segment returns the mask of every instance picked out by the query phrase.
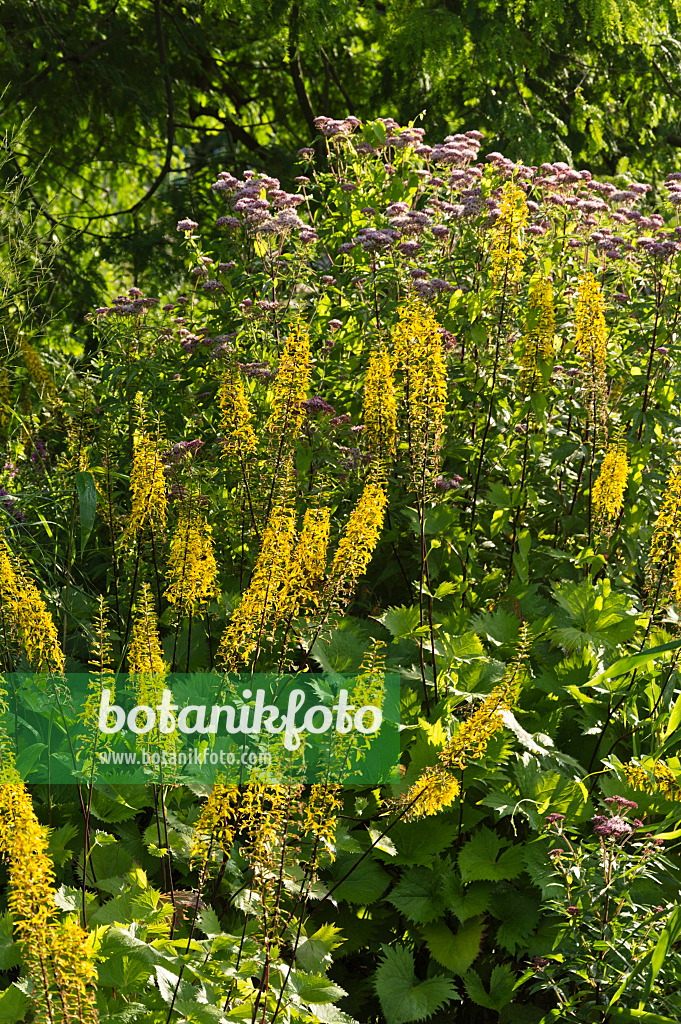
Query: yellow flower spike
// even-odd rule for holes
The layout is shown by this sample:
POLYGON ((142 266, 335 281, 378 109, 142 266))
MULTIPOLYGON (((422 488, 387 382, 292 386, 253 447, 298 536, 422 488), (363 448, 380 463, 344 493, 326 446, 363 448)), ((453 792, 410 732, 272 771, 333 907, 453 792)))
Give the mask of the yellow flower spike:
POLYGON ((517 702, 520 689, 523 666, 529 651, 529 633, 527 625, 522 623, 515 658, 509 665, 503 679, 468 719, 461 724, 458 731, 451 741, 444 747, 439 756, 443 765, 448 768, 465 769, 467 759, 479 757, 483 755, 492 737, 503 728, 502 711, 511 709, 517 702))
POLYGON ((320 844, 326 846, 332 861, 336 858, 333 845, 338 818, 337 812, 342 806, 340 795, 342 791, 340 786, 331 784, 313 784, 305 804, 302 828, 303 834, 316 836, 320 844))
POLYGON ((256 451, 257 443, 252 423, 252 416, 244 383, 235 366, 229 366, 223 375, 218 395, 218 400, 221 410, 221 426, 225 433, 222 450, 226 457, 242 461, 256 451))
POLYGON ((605 304, 600 286, 592 274, 586 272, 578 283, 577 303, 575 317, 575 341, 578 352, 586 358, 594 361, 597 367, 604 367, 606 359, 607 329, 605 318, 605 304))
POLYGON ((500 213, 496 220, 492 229, 492 239, 490 253, 490 272, 495 291, 501 291, 518 282, 521 276, 525 257, 523 246, 523 232, 528 220, 528 208, 523 190, 509 180, 503 186, 500 204, 500 213))
POLYGON ((653 763, 645 765, 636 763, 632 761, 623 767, 624 775, 632 786, 651 795, 656 796, 661 794, 667 798, 676 801, 681 801, 681 778, 674 773, 664 761, 658 760, 653 763))
POLYGON ((239 799, 239 789, 235 786, 230 786, 217 779, 207 800, 203 805, 196 825, 190 853, 191 862, 198 861, 200 874, 204 873, 209 856, 217 852, 229 856, 237 827, 237 807, 239 799))
POLYGON ((306 399, 310 381, 311 369, 310 339, 306 327, 299 322, 293 325, 285 343, 274 384, 274 391, 268 423, 268 430, 275 443, 279 444, 285 439, 294 440, 300 429, 304 416, 302 402, 306 399))
POLYGON ((277 596, 288 579, 295 536, 295 512, 287 507, 274 507, 264 531, 260 550, 249 585, 228 623, 222 637, 218 651, 218 661, 222 662, 226 671, 234 671, 239 664, 247 661, 258 648, 264 635, 264 629, 275 607, 277 596))
POLYGON ((539 357, 544 361, 552 360, 554 353, 553 342, 555 331, 555 316, 552 285, 549 280, 539 279, 534 282, 530 289, 528 307, 528 312, 521 367, 521 377, 524 387, 528 390, 540 389, 542 385, 542 377, 537 365, 539 357))
POLYGON ((371 353, 365 378, 363 407, 364 409, 365 439, 369 452, 377 458, 388 460, 395 455, 397 434, 397 407, 395 393, 395 385, 390 358, 386 350, 371 353))
POLYGON ((284 617, 294 617, 304 610, 313 610, 319 603, 325 571, 330 529, 330 508, 306 510, 286 580, 275 598, 275 622, 284 617))
POLYGON ((54 405, 59 403, 57 391, 52 379, 45 369, 42 361, 38 353, 22 335, 20 339, 21 354, 27 369, 31 377, 38 388, 54 405))
POLYGON ((405 820, 415 820, 436 814, 442 809, 451 806, 460 792, 460 786, 457 780, 446 771, 442 766, 437 765, 427 768, 402 799, 402 805, 409 808, 405 815, 405 820))
POLYGON ((178 525, 171 541, 167 574, 168 586, 164 595, 168 602, 174 605, 180 615, 202 615, 208 603, 218 596, 218 568, 213 549, 211 527, 197 509, 183 508, 180 514, 178 525))
POLYGON ((380 484, 369 482, 365 486, 356 505, 351 513, 338 545, 328 577, 327 589, 334 599, 341 598, 348 602, 354 593, 358 580, 366 571, 379 538, 383 523, 388 502, 386 492, 380 484))
POLYGON ((23 650, 30 665, 36 672, 62 673, 65 661, 54 622, 36 586, 24 573, 19 562, 11 552, 4 538, 0 532, 0 603, 10 625, 20 633, 23 650))
POLYGON ((623 505, 624 493, 626 489, 629 471, 629 465, 625 446, 620 438, 608 447, 602 463, 599 475, 594 484, 592 498, 592 514, 594 523, 609 528, 611 523, 619 514, 623 505))
MULTIPOLYGON (((135 607, 135 618, 132 631, 132 638, 128 653, 129 671, 135 682, 137 705, 155 708, 161 703, 163 692, 167 687, 168 665, 165 661, 160 641, 154 601, 149 585, 143 583, 135 607)), ((175 747, 176 739, 173 733, 161 734, 157 723, 149 733, 139 735, 140 744, 170 751, 175 747)))
POLYGON ((56 892, 54 886, 54 868, 48 853, 47 829, 38 823, 26 787, 6 762, 2 772, 4 782, 0 787, 0 854, 7 864, 10 887, 8 905, 17 938, 24 943, 24 954, 35 989, 37 1020, 63 1024, 96 1024, 98 1019, 92 984, 96 978, 93 953, 87 935, 73 919, 61 922, 57 919, 56 892))
POLYGON ((681 601, 681 461, 678 456, 670 473, 652 537, 647 573, 649 589, 655 594, 671 595, 677 602, 681 601))
POLYGON ((146 429, 142 395, 138 394, 137 401, 139 416, 138 427, 133 438, 133 464, 130 481, 132 496, 132 509, 124 534, 126 538, 132 536, 147 525, 156 530, 161 530, 165 527, 167 512, 166 482, 161 455, 161 445, 159 440, 148 433, 146 429))

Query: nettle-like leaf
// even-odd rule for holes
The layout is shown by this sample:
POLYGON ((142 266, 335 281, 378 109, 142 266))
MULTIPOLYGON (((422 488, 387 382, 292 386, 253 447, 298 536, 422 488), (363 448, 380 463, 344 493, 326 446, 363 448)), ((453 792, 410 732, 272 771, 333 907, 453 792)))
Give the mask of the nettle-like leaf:
POLYGON ((423 928, 423 934, 431 956, 444 967, 456 974, 463 975, 468 971, 480 952, 485 931, 484 918, 481 916, 468 919, 455 934, 444 922, 440 921, 423 928))
POLYGON ((422 866, 429 866, 438 854, 449 848, 457 832, 457 825, 441 816, 429 818, 425 826, 419 822, 401 822, 390 831, 398 852, 393 862, 399 864, 422 866))
POLYGON ((484 826, 461 848, 458 860, 462 878, 464 882, 483 880, 499 881, 515 878, 523 869, 523 851, 521 846, 514 846, 509 849, 504 849, 510 845, 484 826))
POLYGON ((509 886, 499 885, 490 897, 489 908, 492 915, 500 921, 496 936, 497 942, 504 946, 510 953, 514 953, 524 942, 534 930, 539 920, 540 906, 539 898, 527 890, 521 891, 509 886))
POLYGON ((451 979, 439 976, 420 981, 415 975, 413 954, 403 945, 392 947, 383 946, 383 960, 376 971, 374 984, 387 1024, 409 1024, 409 1022, 426 1020, 458 994, 451 979))
POLYGON ((489 901, 493 886, 488 882, 474 882, 464 887, 459 879, 455 878, 446 888, 445 898, 447 909, 453 913, 462 923, 473 917, 483 914, 489 907, 489 901))
POLYGON ((594 584, 587 580, 576 583, 568 581, 553 586, 554 596, 560 610, 555 617, 555 626, 550 635, 553 640, 569 652, 580 650, 587 646, 612 648, 631 639, 635 633, 637 613, 626 596, 612 591, 610 580, 606 579, 594 584))
POLYGON ((296 952, 296 960, 306 972, 317 972, 327 968, 331 962, 331 952, 339 946, 342 942, 340 929, 331 924, 324 924, 311 935, 302 939, 298 945, 296 952))
POLYGON ((396 638, 410 638, 416 634, 420 626, 420 614, 417 606, 403 606, 391 607, 376 619, 396 638))
POLYGON ((512 970, 506 964, 499 964, 492 969, 490 980, 489 991, 485 988, 479 976, 475 971, 471 971, 465 976, 464 981, 467 993, 472 1000, 479 1005, 489 1009, 499 1011, 511 1001, 516 983, 516 978, 512 970))
POLYGON ((445 910, 445 895, 441 873, 434 870, 421 867, 417 867, 406 871, 387 900, 411 921, 418 924, 427 924, 442 916, 445 910))
POLYGON ((360 862, 355 857, 345 856, 338 859, 330 870, 329 887, 339 882, 338 888, 334 890, 334 897, 338 900, 343 900, 354 904, 369 905, 375 902, 386 890, 390 882, 390 877, 384 869, 375 861, 368 858, 360 862), (358 865, 344 881, 340 880, 354 863, 358 865))

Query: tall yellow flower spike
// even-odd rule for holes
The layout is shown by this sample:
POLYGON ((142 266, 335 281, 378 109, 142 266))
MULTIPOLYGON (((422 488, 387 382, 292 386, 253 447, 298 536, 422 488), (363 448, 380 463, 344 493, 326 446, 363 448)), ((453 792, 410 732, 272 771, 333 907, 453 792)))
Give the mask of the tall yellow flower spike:
POLYGON ((30 375, 36 385, 44 395, 48 397, 50 401, 56 404, 59 402, 57 391, 52 379, 45 369, 42 361, 38 353, 22 335, 20 339, 20 345, 22 357, 30 375))
POLYGON ((521 276, 525 256, 523 246, 523 230, 528 220, 528 210, 524 191, 511 181, 507 181, 503 186, 500 204, 500 213, 496 220, 492 230, 492 239, 490 253, 490 268, 491 278, 496 291, 501 291, 517 282, 521 276))
POLYGON ((167 512, 166 484, 159 440, 148 433, 145 424, 142 394, 138 394, 137 403, 139 414, 139 423, 133 439, 133 465, 131 474, 132 510, 124 534, 127 537, 135 535, 138 531, 149 525, 153 530, 161 530, 165 527, 167 512))
POLYGON ((225 433, 222 450, 227 457, 239 461, 243 461, 256 451, 257 443, 252 422, 252 416, 244 383, 234 366, 229 366, 224 372, 218 394, 218 400, 221 410, 221 426, 225 433))
POLYGON ((275 616, 277 620, 283 617, 294 617, 306 609, 310 610, 318 605, 324 578, 330 529, 330 508, 308 509, 305 513, 302 526, 285 581, 275 599, 275 616))
POLYGON ((633 761, 624 766, 623 771, 630 784, 634 787, 653 796, 662 795, 669 799, 676 801, 681 801, 681 774, 677 776, 663 760, 657 760, 652 763, 638 764, 633 761))
POLYGON ((273 611, 279 591, 285 584, 288 577, 295 536, 295 512, 287 507, 275 507, 270 515, 262 539, 261 547, 253 572, 249 586, 231 617, 223 634, 218 651, 218 660, 223 663, 226 671, 234 671, 239 664, 246 662, 257 649, 262 638, 265 626, 273 611))
POLYGON ((389 459, 395 454, 397 433, 397 409, 394 377, 389 355, 386 350, 371 352, 364 385, 364 409, 365 439, 369 452, 377 458, 389 459))
POLYGON ((602 463, 599 475, 593 487, 592 502, 593 521, 609 530, 611 522, 618 516, 623 504, 624 494, 627 485, 629 466, 625 444, 619 439, 609 446, 602 463))
POLYGON ((578 283, 577 303, 575 317, 575 341, 578 352, 586 358, 592 360, 597 367, 604 367, 606 359, 607 329, 605 318, 605 305, 600 285, 591 273, 586 272, 578 283))
POLYGON ((356 505, 351 513, 338 545, 329 574, 327 587, 334 599, 342 597, 348 602, 354 593, 358 580, 366 571, 377 543, 382 528, 388 501, 385 490, 380 484, 369 482, 365 486, 356 505))
POLYGON ((93 951, 87 935, 74 920, 58 921, 57 914, 54 868, 48 852, 47 829, 38 823, 28 792, 11 765, 4 763, 2 767, 3 783, 0 787, 0 853, 8 868, 10 888, 8 905, 17 938, 23 942, 24 955, 34 986, 37 1020, 61 1024, 98 1024, 93 984, 96 980, 93 951))
POLYGON ((681 601, 681 460, 674 463, 668 479, 665 492, 655 526, 651 544, 647 575, 650 590, 654 593, 670 594, 677 602, 681 601))
POLYGON ((525 334, 523 348, 521 378, 526 390, 534 390, 542 387, 542 377, 538 367, 538 359, 548 362, 554 355, 553 341, 555 332, 555 314, 551 281, 540 278, 533 283, 530 289, 525 334))
POLYGON ((306 327, 299 322, 293 325, 285 343, 274 384, 274 389, 268 426, 269 432, 276 444, 295 437, 300 429, 304 415, 302 402, 306 399, 310 381, 311 369, 310 339, 306 327))
POLYGON ((19 562, 11 552, 4 537, 0 534, 0 602, 9 626, 20 633, 22 646, 28 662, 35 671, 62 673, 65 661, 54 622, 36 586, 24 573, 19 562))
POLYGON ((212 545, 212 531, 204 516, 196 509, 182 508, 178 524, 171 541, 167 572, 168 586, 164 595, 168 602, 176 606, 179 615, 195 614, 200 617, 208 603, 218 596, 218 568, 212 545))

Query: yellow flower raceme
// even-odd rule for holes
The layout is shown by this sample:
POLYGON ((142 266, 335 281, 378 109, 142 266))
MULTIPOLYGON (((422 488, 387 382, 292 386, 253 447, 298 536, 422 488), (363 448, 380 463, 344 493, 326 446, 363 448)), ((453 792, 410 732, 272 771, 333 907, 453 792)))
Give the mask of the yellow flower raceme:
POLYGON ((425 444, 424 455, 432 461, 436 458, 442 439, 447 397, 447 376, 439 325, 431 309, 419 300, 414 300, 398 309, 399 320, 393 331, 394 353, 395 364, 401 368, 411 430, 414 441, 425 444))
POLYGON ((239 789, 235 786, 230 786, 217 779, 207 800, 203 805, 195 830, 190 856, 192 861, 198 860, 200 873, 204 872, 209 857, 215 853, 220 852, 229 856, 238 825, 237 814, 237 807, 239 800, 239 789))
POLYGON ((394 378, 388 351, 382 350, 371 353, 364 385, 364 419, 366 444, 371 454, 379 458, 388 459, 395 455, 397 432, 397 409, 394 378))
POLYGON ((130 481, 132 494, 132 510, 124 534, 125 538, 133 535, 146 526, 156 530, 162 530, 165 525, 167 513, 166 481, 162 462, 160 441, 147 432, 144 416, 143 400, 141 394, 137 397, 138 415, 138 426, 133 438, 133 464, 130 481))
POLYGON ((607 329, 605 318, 605 304, 600 286, 592 274, 588 272, 579 280, 575 318, 576 335, 575 339, 578 352, 586 358, 593 361, 596 367, 604 367, 606 359, 607 329))
MULTIPOLYGON (((129 671, 135 682, 137 705, 155 708, 161 703, 163 692, 167 688, 168 665, 165 661, 160 641, 153 597, 148 584, 143 583, 135 608, 135 618, 132 631, 132 638, 128 653, 129 671)), ((173 733, 161 733, 158 718, 153 728, 147 732, 140 734, 138 738, 140 745, 170 751, 175 748, 177 740, 173 733)), ((138 719, 138 727, 144 727, 145 722, 138 719)))
POLYGON ((304 514, 303 524, 295 548, 286 578, 275 599, 275 616, 277 620, 284 616, 294 617, 304 610, 311 610, 318 605, 325 573, 327 552, 330 529, 330 508, 308 509, 304 514))
POLYGON ((542 387, 542 377, 538 367, 538 358, 548 362, 554 355, 553 342, 555 331, 555 314, 551 281, 544 279, 538 279, 532 284, 530 291, 522 360, 522 382, 529 391, 542 387))
POLYGON ((212 545, 212 529, 200 511, 184 508, 180 514, 179 521, 170 546, 167 577, 169 585, 164 595, 171 604, 175 605, 180 615, 202 614, 205 606, 218 595, 218 569, 212 545))
POLYGON ((523 624, 521 628, 515 659, 509 666, 503 679, 475 711, 460 726, 456 734, 440 753, 440 760, 445 767, 464 770, 467 759, 481 757, 491 738, 503 728, 502 712, 511 709, 517 702, 520 689, 522 668, 529 648, 528 628, 523 624))
POLYGON ((295 512, 287 506, 273 509, 263 534, 260 552, 256 561, 250 584, 232 615, 223 634, 218 652, 218 660, 223 663, 226 671, 233 671, 238 664, 246 662, 260 644, 264 628, 274 609, 278 593, 288 580, 295 535, 295 512))
POLYGON ((620 440, 609 446, 602 463, 599 475, 594 485, 592 499, 593 518, 596 523, 607 525, 618 516, 623 504, 624 493, 626 489, 629 470, 629 466, 625 446, 620 440))
POLYGON ((95 644, 89 663, 90 668, 86 701, 79 718, 83 725, 83 742, 81 746, 81 764, 84 769, 90 767, 92 763, 89 759, 93 756, 95 744, 99 750, 109 742, 109 736, 100 734, 99 725, 99 716, 101 704, 102 691, 107 688, 110 692, 110 704, 115 703, 116 682, 113 667, 112 649, 106 620, 104 599, 100 594, 98 611, 94 624, 95 644))
POLYGON ((528 220, 528 208, 523 190, 509 180, 503 186, 500 204, 500 213, 496 220, 493 228, 490 254, 491 266, 491 278, 496 291, 502 291, 516 283, 521 277, 525 255, 523 249, 523 230, 528 220))
POLYGON ((47 829, 38 823, 26 788, 11 767, 4 763, 2 773, 4 781, 0 788, 0 854, 7 864, 10 887, 8 907, 17 937, 23 943, 24 955, 34 986, 37 1014, 35 1019, 53 1024, 96 1024, 98 1018, 95 1004, 93 984, 96 979, 93 951, 87 935, 74 920, 58 921, 54 869, 48 853, 47 829))
POLYGON ((358 580, 366 571, 377 543, 382 528, 388 501, 385 490, 378 484, 369 481, 365 486, 341 536, 332 564, 327 583, 327 590, 334 598, 343 597, 348 601, 354 593, 358 580))
POLYGON ((440 765, 436 765, 427 768, 402 799, 404 806, 409 808, 404 817, 409 821, 436 814, 442 809, 450 806, 460 793, 460 786, 457 780, 440 765))
POLYGON ((258 866, 261 870, 274 868, 278 850, 284 838, 284 819, 288 794, 285 786, 265 782, 251 781, 243 792, 239 812, 239 821, 242 834, 245 840, 243 848, 244 855, 251 864, 258 866))
POLYGON ((329 784, 313 784, 310 789, 310 793, 305 804, 302 829, 304 835, 314 834, 320 842, 325 845, 330 852, 331 860, 336 859, 333 845, 338 818, 337 812, 343 804, 340 798, 341 786, 329 784))
POLYGON ((18 561, 12 554, 4 538, 0 533, 0 603, 8 624, 20 633, 23 650, 31 667, 38 672, 62 672, 65 661, 53 620, 36 586, 23 572, 18 561))
POLYGON ((639 764, 631 762, 624 766, 623 770, 630 784, 641 791, 646 792, 654 796, 661 794, 667 798, 676 801, 681 801, 681 776, 677 776, 664 761, 658 760, 651 763, 639 764))
POLYGON ((225 433, 222 450, 226 457, 242 461, 256 451, 257 443, 252 423, 252 417, 244 384, 235 367, 230 365, 223 375, 218 395, 218 399, 221 410, 221 426, 225 433))
POLYGON ((293 441, 300 429, 304 415, 302 403, 306 398, 310 380, 310 340, 305 326, 301 322, 294 324, 286 340, 276 376, 268 426, 269 433, 277 445, 287 439, 293 441))
POLYGON ((37 387, 54 403, 58 403, 58 397, 56 388, 52 379, 45 369, 41 359, 34 347, 22 336, 20 340, 20 345, 22 357, 30 375, 37 387))
POLYGON ((675 601, 681 601, 681 461, 676 461, 673 465, 667 483, 665 492, 655 526, 651 544, 648 569, 649 588, 654 592, 671 593, 675 601))

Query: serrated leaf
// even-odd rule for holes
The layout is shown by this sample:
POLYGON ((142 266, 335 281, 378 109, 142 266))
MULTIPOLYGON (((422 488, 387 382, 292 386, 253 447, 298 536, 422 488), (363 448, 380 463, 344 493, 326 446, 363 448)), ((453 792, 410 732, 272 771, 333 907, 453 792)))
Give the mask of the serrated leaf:
POLYGON ((461 848, 458 860, 459 867, 464 883, 479 880, 499 881, 515 878, 523 869, 523 847, 515 846, 500 852, 507 844, 487 828, 483 827, 461 848))
POLYGON ((305 975, 298 973, 295 979, 294 986, 300 999, 307 1003, 326 1004, 335 1002, 347 995, 346 991, 325 976, 305 975))
POLYGON ((0 970, 5 971, 17 966, 21 961, 21 953, 19 945, 13 940, 13 923, 10 915, 6 913, 0 917, 0 970))
POLYGON ((445 900, 446 906, 462 923, 487 911, 492 887, 488 882, 474 882, 464 888, 457 878, 445 887, 445 900))
POLYGON ((296 960, 305 971, 318 973, 331 963, 331 952, 343 942, 338 937, 341 933, 340 929, 330 924, 324 924, 313 934, 302 939, 296 951, 296 960))
POLYGON ((412 638, 420 625, 420 616, 419 609, 415 606, 404 606, 392 607, 378 617, 378 621, 387 628, 394 638, 412 638))
POLYGON ((333 895, 336 900, 343 900, 354 904, 369 905, 376 901, 386 890, 390 882, 390 877, 387 873, 377 862, 367 859, 358 862, 354 857, 342 857, 335 862, 331 871, 330 888, 337 879, 340 883, 334 891, 333 895), (354 863, 358 865, 344 881, 340 881, 354 863))
POLYGON ((471 971, 463 978, 467 993, 472 1000, 479 1005, 492 1010, 499 1011, 512 999, 516 981, 513 971, 505 964, 494 966, 491 974, 489 991, 486 990, 476 971, 471 971))
POLYGON ((444 914, 444 905, 441 881, 437 873, 425 868, 412 868, 404 874, 389 896, 388 901, 410 920, 418 924, 428 924, 444 914))
POLYGON ((217 936, 222 934, 222 929, 216 913, 212 908, 204 908, 199 913, 197 919, 198 927, 210 938, 217 936))
POLYGON ((457 826, 443 819, 432 817, 427 820, 427 826, 410 823, 399 823, 390 831, 398 852, 393 863, 417 866, 429 866, 438 854, 449 848, 457 832, 457 826))
POLYGON ((31 1003, 29 997, 22 992, 14 983, 0 993, 0 1021, 9 1024, 15 1024, 24 1020, 27 1010, 31 1003))
POLYGON ((443 922, 437 922, 424 928, 423 934, 432 957, 444 967, 456 974, 465 975, 479 954, 484 934, 484 920, 482 916, 470 919, 460 926, 456 934, 443 922))
POLYGON ((414 971, 414 959, 412 953, 402 945, 394 947, 383 947, 384 960, 377 969, 375 977, 375 986, 387 1024, 409 1024, 409 1022, 425 1020, 458 994, 451 979, 440 976, 421 981, 416 978, 414 971))

